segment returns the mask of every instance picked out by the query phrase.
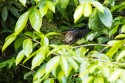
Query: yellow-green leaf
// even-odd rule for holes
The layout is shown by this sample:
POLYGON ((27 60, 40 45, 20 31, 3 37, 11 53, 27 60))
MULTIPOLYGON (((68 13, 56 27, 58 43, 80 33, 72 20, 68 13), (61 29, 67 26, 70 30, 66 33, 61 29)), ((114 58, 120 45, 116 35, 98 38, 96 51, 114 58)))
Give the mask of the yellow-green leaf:
POLYGON ((23 49, 24 53, 28 58, 32 52, 33 48, 33 47, 31 39, 25 39, 23 43, 23 49))
POLYGON ((115 82, 120 76, 122 72, 122 69, 118 69, 113 72, 111 74, 108 80, 111 82, 115 82))
POLYGON ((74 61, 75 60, 70 57, 67 57, 68 62, 70 63, 73 68, 74 68, 75 72, 77 72, 79 67, 78 64, 74 61))
POLYGON ((13 34, 9 36, 8 37, 5 42, 2 48, 2 52, 3 51, 16 39, 16 35, 14 34, 13 34))
POLYGON ((92 8, 90 3, 88 2, 87 1, 84 5, 83 15, 86 17, 89 17, 90 16, 92 12, 92 8))
POLYGON ((49 74, 53 69, 57 67, 60 61, 60 56, 56 56, 54 57, 48 61, 46 68, 46 73, 49 74))
POLYGON ((104 11, 103 5, 97 1, 93 1, 95 0, 89 2, 101 12, 103 13, 104 11))
POLYGON ((74 22, 78 21, 82 15, 83 13, 83 11, 84 5, 82 4, 78 6, 75 11, 74 16, 74 22))
POLYGON ((15 29, 15 34, 18 35, 24 28, 28 20, 29 11, 28 13, 28 11, 26 12, 20 16, 16 24, 15 29))
POLYGON ((121 33, 125 33, 125 25, 123 25, 121 29, 121 33))
POLYGON ((39 9, 39 10, 43 18, 44 14, 45 16, 48 10, 48 7, 46 6, 44 6, 39 9))
POLYGON ((97 77, 94 79, 94 83, 104 83, 104 78, 102 77, 97 77))
POLYGON ((16 65, 18 65, 24 57, 25 56, 23 50, 19 52, 16 58, 16 65))
POLYGON ((119 54, 116 60, 117 61, 118 61, 125 56, 125 50, 122 50, 119 54))
POLYGON ((40 52, 41 53, 39 53, 34 57, 32 61, 32 65, 31 69, 33 69, 40 65, 43 61, 45 59, 45 55, 44 54, 40 52))
POLYGON ((29 15, 29 19, 32 26, 35 31, 40 32, 40 29, 42 25, 42 15, 41 15, 39 10, 35 7, 33 8, 32 8, 29 15))
POLYGON ((61 67, 64 72, 66 77, 68 77, 68 72, 69 66, 67 61, 65 57, 63 56, 61 56, 61 67))
POLYGON ((18 0, 23 4, 21 5, 25 6, 27 0, 18 0))
POLYGON ((49 9, 55 13, 55 7, 52 1, 47 1, 46 4, 49 9))
POLYGON ((43 36, 41 40, 41 46, 48 46, 49 44, 49 39, 45 36, 43 36))
POLYGON ((125 34, 120 34, 116 36, 115 39, 124 38, 125 38, 125 34))

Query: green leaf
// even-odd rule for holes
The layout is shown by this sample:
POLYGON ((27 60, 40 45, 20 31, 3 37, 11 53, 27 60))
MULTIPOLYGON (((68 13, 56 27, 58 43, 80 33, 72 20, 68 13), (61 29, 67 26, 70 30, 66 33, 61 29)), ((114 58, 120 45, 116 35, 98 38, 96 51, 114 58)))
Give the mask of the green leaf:
POLYGON ((91 74, 94 73, 94 72, 99 66, 95 64, 96 65, 91 65, 88 69, 91 74))
POLYGON ((43 64, 38 70, 33 77, 33 81, 34 81, 41 78, 45 73, 46 65, 47 64, 43 64))
POLYGON ((62 35, 60 33, 54 32, 50 32, 45 35, 47 37, 57 35, 62 35))
POLYGON ((117 32, 119 25, 115 25, 117 26, 113 27, 112 31, 111 29, 109 33, 109 37, 110 37, 117 32))
POLYGON ((89 2, 85 2, 87 3, 84 3, 84 7, 83 14, 85 17, 89 17, 91 15, 92 11, 92 7, 90 3, 89 2))
POLYGON ((37 3, 40 1, 38 0, 33 0, 37 3))
POLYGON ((115 82, 120 76, 123 70, 122 69, 118 69, 113 72, 111 74, 108 80, 111 82, 115 82))
POLYGON ((110 68, 105 66, 100 67, 102 68, 101 71, 102 69, 103 76, 107 78, 108 79, 110 75, 110 68))
POLYGON ((83 11, 84 5, 82 4, 83 5, 79 5, 76 9, 74 15, 74 21, 75 23, 79 20, 83 13, 83 11))
POLYGON ((116 36, 115 39, 124 38, 125 38, 125 34, 120 34, 116 36))
POLYGON ((120 47, 122 43, 122 41, 118 41, 114 43, 114 44, 106 54, 109 58, 113 58, 112 57, 117 51, 120 47))
POLYGON ((122 50, 119 54, 116 60, 117 61, 118 61, 125 56, 125 50, 122 50))
POLYGON ((23 37, 19 37, 21 38, 16 39, 14 43, 14 47, 16 50, 21 46, 25 38, 23 37), (20 42, 21 40, 22 42, 20 42))
POLYGON ((24 57, 25 56, 23 50, 19 52, 16 58, 16 65, 18 65, 24 57))
POLYGON ((121 33, 125 33, 125 25, 123 25, 121 29, 121 33))
POLYGON ((109 9, 105 7, 104 8, 104 13, 100 12, 98 12, 99 16, 99 17, 101 21, 106 27, 110 28, 111 27, 113 18, 111 13, 109 9))
POLYGON ((75 60, 70 57, 67 57, 68 61, 73 68, 74 68, 75 72, 77 72, 79 67, 78 64, 74 61, 75 60))
POLYGON ((40 29, 42 25, 42 17, 39 11, 36 7, 33 7, 30 12, 29 17, 30 22, 32 26, 35 31, 40 32, 40 29))
POLYGON ((89 18, 89 28, 96 31, 97 30, 105 26, 103 24, 100 20, 98 14, 97 9, 94 9, 94 10, 90 17, 89 18))
POLYGON ((97 1, 92 0, 92 1, 89 2, 101 12, 103 13, 104 12, 104 8, 102 4, 97 1))
POLYGON ((29 11, 28 13, 28 11, 26 12, 20 16, 16 24, 15 29, 15 34, 18 35, 24 28, 28 20, 29 11))
POLYGON ((31 39, 25 39, 23 43, 23 49, 24 53, 28 58, 32 52, 33 48, 33 47, 31 39))
POLYGON ((47 6, 43 6, 43 7, 39 9, 40 12, 43 18, 44 14, 45 16, 48 10, 48 7, 47 6))
POLYGON ((61 56, 61 65, 60 65, 65 74, 66 77, 68 77, 68 72, 69 66, 67 61, 65 57, 63 56, 61 56))
POLYGON ((62 9, 66 9, 67 6, 69 2, 69 0, 59 0, 59 2, 61 6, 62 9))
POLYGON ((52 78, 50 78, 46 80, 42 83, 54 83, 54 79, 52 78))
POLYGON ((14 34, 13 34, 9 36, 8 37, 5 42, 2 48, 2 52, 3 51, 16 39, 16 35, 14 34))
POLYGON ((104 78, 102 77, 97 77, 94 79, 94 83, 104 83, 104 78))
POLYGON ((47 1, 46 4, 49 9, 55 13, 55 7, 52 1, 47 1))
POLYGON ((6 5, 2 10, 2 17, 3 21, 6 21, 8 16, 8 11, 6 5))
POLYGON ((45 36, 44 35, 41 39, 41 44, 40 42, 41 46, 48 46, 49 44, 49 39, 45 36))
POLYGON ((32 65, 31 69, 33 69, 40 65, 43 61, 45 58, 45 56, 42 52, 37 54, 36 55, 33 59, 32 61, 32 65))
POLYGON ((27 0, 18 0, 23 4, 21 5, 25 6, 27 0))
POLYGON ((60 56, 56 56, 54 57, 48 61, 46 68, 46 74, 49 74, 53 69, 54 67, 55 69, 58 65, 60 61, 60 56))
POLYGON ((53 17, 53 12, 49 10, 48 10, 47 14, 45 16, 48 20, 50 23, 52 21, 54 16, 53 17))

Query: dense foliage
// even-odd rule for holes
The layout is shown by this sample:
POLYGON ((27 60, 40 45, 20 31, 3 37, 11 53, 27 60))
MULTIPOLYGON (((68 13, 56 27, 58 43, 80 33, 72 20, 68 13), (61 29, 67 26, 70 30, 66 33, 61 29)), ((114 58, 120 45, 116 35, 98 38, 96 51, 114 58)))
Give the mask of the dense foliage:
POLYGON ((125 83, 125 77, 124 79, 125 71, 125 40, 125 9, 125 1, 123 0, 64 0, 1 0, 0 3, 1 18, 0 19, 0 46, 1 50, 0 59, 0 82, 10 82, 15 83, 13 82, 22 83, 28 82, 39 83, 125 83), (82 38, 78 39, 72 44, 65 44, 64 41, 65 36, 64 35, 64 31, 68 31, 71 28, 77 29, 80 28, 85 28, 90 31, 82 38))

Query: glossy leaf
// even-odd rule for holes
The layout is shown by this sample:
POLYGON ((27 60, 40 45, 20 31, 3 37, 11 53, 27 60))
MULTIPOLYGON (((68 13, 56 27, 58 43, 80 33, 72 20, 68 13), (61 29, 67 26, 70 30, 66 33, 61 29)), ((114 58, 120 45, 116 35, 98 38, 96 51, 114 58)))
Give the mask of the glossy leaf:
POLYGON ((50 32, 45 35, 47 37, 57 35, 62 35, 60 33, 54 32, 50 32))
POLYGON ((118 69, 113 72, 111 74, 108 80, 111 82, 115 82, 120 76, 122 72, 122 69, 118 69))
POLYGON ((105 7, 104 8, 104 12, 102 13, 103 12, 98 12, 99 16, 99 17, 101 21, 106 27, 110 28, 111 27, 113 18, 111 13, 109 9, 105 7))
POLYGON ((92 7, 90 3, 88 2, 87 1, 84 5, 83 14, 85 17, 89 17, 91 15, 92 11, 92 7))
POLYGON ((14 43, 14 47, 16 50, 22 45, 25 38, 23 37, 19 37, 21 38, 16 39, 14 43))
POLYGON ((33 78, 34 81, 41 78, 45 73, 46 68, 46 64, 43 64, 34 75, 33 78))
POLYGON ((39 9, 40 12, 43 18, 44 14, 45 16, 48 10, 48 7, 47 6, 43 6, 43 7, 39 9))
POLYGON ((3 21, 6 21, 8 16, 8 11, 6 5, 2 10, 2 17, 3 21))
POLYGON ((125 38, 125 34, 120 34, 116 36, 115 39, 125 38))
POLYGON ((103 66, 102 65, 102 69, 101 69, 104 76, 105 77, 108 79, 110 75, 111 70, 110 69, 109 67, 103 66))
POLYGON ((55 13, 55 7, 52 1, 47 1, 46 4, 49 9, 55 13))
POLYGON ((25 39, 23 43, 23 49, 24 53, 28 58, 32 52, 33 48, 33 47, 31 39, 25 39))
POLYGON ((18 35, 24 28, 28 20, 28 18, 29 12, 26 12, 20 16, 16 24, 15 29, 15 34, 18 35))
POLYGON ((78 64, 74 61, 75 60, 70 57, 67 57, 67 59, 68 61, 75 71, 76 72, 77 72, 79 67, 78 64))
POLYGON ((119 54, 116 60, 117 61, 118 61, 125 56, 125 50, 122 50, 119 54))
POLYGON ((16 58, 16 65, 18 65, 24 57, 25 56, 23 50, 19 52, 16 58))
POLYGON ((93 1, 95 0, 89 2, 101 12, 103 13, 104 11, 103 5, 97 1, 93 1))
POLYGON ((104 83, 104 78, 102 77, 97 77, 94 79, 94 83, 104 83))
POLYGON ((111 29, 109 33, 109 37, 110 37, 117 32, 119 25, 115 25, 117 26, 113 27, 112 31, 111 29))
POLYGON ((37 54, 36 55, 33 59, 32 61, 32 65, 31 69, 33 69, 40 65, 43 61, 45 58, 45 54, 43 54, 42 52, 37 54))
POLYGON ((121 29, 121 33, 125 33, 125 25, 123 25, 121 29))
POLYGON ((49 39, 45 36, 43 36, 41 40, 41 44, 40 42, 41 46, 48 46, 49 44, 49 39))
POLYGON ((68 76, 68 72, 69 66, 67 61, 65 57, 63 56, 61 56, 61 67, 64 72, 66 77, 68 76))
POLYGON ((27 0, 19 0, 23 5, 24 7, 25 5, 27 0))
POLYGON ((56 56, 54 57, 48 61, 46 68, 46 74, 49 74, 53 69, 54 67, 55 69, 58 65, 60 61, 60 56, 56 56))
POLYGON ((76 9, 74 13, 74 22, 78 21, 82 15, 83 14, 83 10, 84 6, 83 4, 81 5, 79 5, 76 9))
POLYGON ((32 26, 35 31, 40 32, 40 30, 42 23, 42 17, 39 11, 35 6, 34 8, 32 8, 29 15, 29 19, 32 26))
POLYGON ((9 36, 8 37, 5 42, 2 48, 2 52, 3 51, 16 39, 16 35, 14 34, 13 34, 9 36))
POLYGON ((117 51, 120 47, 122 43, 121 41, 117 41, 110 49, 106 54, 109 58, 113 58, 112 57, 117 51))

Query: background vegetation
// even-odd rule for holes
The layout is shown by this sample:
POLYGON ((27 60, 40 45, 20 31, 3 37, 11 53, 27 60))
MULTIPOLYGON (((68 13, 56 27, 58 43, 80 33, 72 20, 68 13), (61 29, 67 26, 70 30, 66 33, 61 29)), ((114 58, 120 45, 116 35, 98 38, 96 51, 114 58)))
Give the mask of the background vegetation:
POLYGON ((0 44, 0 82, 9 83, 40 83, 125 83, 125 77, 124 79, 125 71, 125 16, 125 0, 0 0, 0 44), (90 30, 83 38, 78 39, 72 44, 65 44, 64 41, 65 37, 63 32, 70 30, 70 28, 78 29, 81 28, 90 30))

